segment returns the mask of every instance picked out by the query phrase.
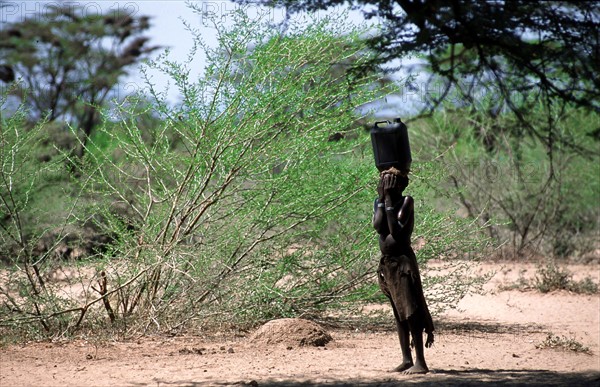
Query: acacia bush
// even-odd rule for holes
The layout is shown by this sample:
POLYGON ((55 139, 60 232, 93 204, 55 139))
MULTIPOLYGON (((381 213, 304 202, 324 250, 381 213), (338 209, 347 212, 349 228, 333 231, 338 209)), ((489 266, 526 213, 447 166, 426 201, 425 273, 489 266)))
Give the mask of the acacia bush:
POLYGON ((554 107, 548 112, 549 107, 539 102, 528 114, 533 130, 552 125, 553 135, 562 139, 551 148, 524 132, 521 123, 509 115, 501 114, 495 117, 463 109, 449 109, 413 124, 419 128, 417 142, 424 153, 423 157, 440 162, 437 172, 441 182, 430 188, 435 189, 438 198, 446 198, 444 204, 450 202, 461 212, 478 222, 501 249, 501 256, 509 258, 548 257, 581 257, 597 249, 597 231, 600 226, 600 212, 597 204, 600 193, 600 163, 598 159, 600 143, 590 134, 600 123, 598 116, 570 106, 554 107), (546 119, 549 114, 554 118, 550 123, 546 119))
MULTIPOLYGON (((0 261, 3 270, 0 279, 0 317, 5 325, 27 326, 30 322, 42 327, 47 334, 53 329, 47 317, 59 313, 67 307, 68 302, 57 295, 47 275, 55 266, 58 256, 62 254, 59 247, 68 236, 77 202, 69 198, 74 187, 66 185, 60 157, 45 158, 49 138, 46 123, 42 122, 32 127, 27 123, 25 110, 22 106, 8 118, 3 117, 0 126, 0 261)), ((0 106, 7 100, 2 96, 0 106)))
MULTIPOLYGON (((139 100, 132 96, 116 110, 105 111, 103 124, 88 142, 78 184, 83 195, 75 219, 92 221, 114 239, 107 249, 78 262, 79 294, 52 292, 63 308, 51 311, 43 307, 33 315, 24 302, 33 296, 31 286, 24 286, 15 307, 0 307, 2 327, 19 327, 22 322, 54 321, 47 334, 71 333, 78 329, 105 327, 126 334, 146 332, 170 332, 211 327, 243 329, 272 318, 298 316, 321 319, 341 310, 348 311, 367 302, 383 301, 373 276, 380 255, 370 217, 378 176, 374 168, 368 135, 356 125, 365 105, 392 91, 393 84, 373 88, 379 74, 353 71, 372 56, 362 39, 364 29, 350 28, 338 20, 324 19, 300 26, 291 25, 285 34, 236 12, 233 27, 215 26, 220 47, 207 47, 195 32, 197 46, 205 52, 208 64, 199 79, 192 79, 189 63, 173 63, 166 54, 148 66, 170 74, 183 99, 177 107, 172 107, 149 81, 146 94, 138 99, 161 118, 161 124, 141 130, 139 100), (342 134, 343 141, 329 141, 332 133, 342 134)), ((417 164, 411 190, 416 199, 416 238, 424 242, 418 260, 467 258, 476 259, 484 241, 477 237, 478 227, 473 221, 458 218, 450 211, 436 211, 423 201, 436 164, 417 164)), ((457 264, 450 274, 432 275, 423 281, 430 291, 433 310, 452 306, 479 280, 465 275, 467 266, 457 264)), ((13 284, 23 284, 22 269, 10 276, 13 284)), ((4 298, 15 288, 3 287, 4 298)), ((49 269, 42 261, 41 271, 49 269)))

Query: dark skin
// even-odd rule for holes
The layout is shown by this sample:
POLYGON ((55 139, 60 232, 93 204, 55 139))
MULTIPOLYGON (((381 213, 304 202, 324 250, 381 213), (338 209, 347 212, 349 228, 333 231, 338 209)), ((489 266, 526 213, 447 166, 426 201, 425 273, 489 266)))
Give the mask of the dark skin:
POLYGON ((408 178, 401 175, 396 169, 382 172, 378 188, 379 197, 377 201, 373 218, 373 225, 379 235, 379 244, 383 256, 378 271, 380 287, 391 303, 396 323, 403 358, 401 364, 396 367, 392 371, 408 374, 420 374, 429 372, 424 356, 424 347, 430 347, 433 343, 433 327, 423 294, 415 255, 410 245, 410 239, 414 225, 414 200, 409 196, 402 196, 403 191, 408 184, 408 178), (419 305, 410 316, 403 316, 406 305, 419 305), (401 271, 400 267, 410 267, 412 281, 407 279, 409 274, 401 271), (415 349, 415 362, 412 358, 410 336, 415 349), (424 329, 428 333, 427 342, 423 342, 423 333, 424 329), (410 286, 401 281, 411 281, 410 286))

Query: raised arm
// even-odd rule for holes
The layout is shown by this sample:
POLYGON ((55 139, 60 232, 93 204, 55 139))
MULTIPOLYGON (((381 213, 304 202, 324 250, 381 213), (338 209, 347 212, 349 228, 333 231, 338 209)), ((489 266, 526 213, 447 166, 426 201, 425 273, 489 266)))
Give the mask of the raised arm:
POLYGON ((403 203, 401 208, 398 214, 397 220, 401 227, 402 227, 406 226, 414 210, 414 201, 412 197, 410 196, 406 196, 403 203))
POLYGON ((379 234, 385 236, 389 234, 389 230, 387 226, 387 222, 385 210, 383 176, 379 183, 377 188, 379 197, 374 201, 373 217, 372 222, 373 226, 378 233, 379 234))
POLYGON ((407 196, 402 199, 402 203, 391 203, 391 207, 386 203, 387 220, 388 228, 395 239, 399 239, 400 234, 408 224, 411 216, 413 216, 414 204, 413 197, 407 196))
POLYGON ((373 226, 378 233, 379 234, 385 236, 389 234, 389 228, 388 230, 387 220, 385 212, 385 206, 384 202, 377 198, 374 203, 373 217, 372 222, 373 226))

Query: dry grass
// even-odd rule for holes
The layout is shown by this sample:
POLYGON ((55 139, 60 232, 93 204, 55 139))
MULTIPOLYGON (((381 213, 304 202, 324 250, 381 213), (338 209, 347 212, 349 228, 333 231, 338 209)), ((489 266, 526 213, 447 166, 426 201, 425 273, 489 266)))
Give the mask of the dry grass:
POLYGON ((552 349, 557 349, 576 352, 579 353, 584 353, 590 355, 592 354, 591 350, 573 338, 569 338, 565 336, 554 335, 551 331, 544 340, 540 344, 536 344, 536 348, 541 349, 549 348, 552 349))

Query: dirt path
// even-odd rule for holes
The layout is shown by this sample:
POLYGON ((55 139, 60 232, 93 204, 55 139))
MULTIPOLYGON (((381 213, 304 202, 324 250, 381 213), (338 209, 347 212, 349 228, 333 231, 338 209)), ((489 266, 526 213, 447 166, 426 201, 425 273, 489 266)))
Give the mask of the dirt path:
MULTIPOLYGON (((451 311, 436 319, 437 331, 435 346, 425 352, 431 373, 421 376, 407 376, 386 372, 400 362, 400 352, 395 332, 332 331, 333 341, 324 347, 272 346, 250 344, 246 338, 229 339, 207 342, 196 337, 178 338, 152 337, 133 342, 105 343, 99 346, 83 341, 64 343, 34 343, 0 349, 0 386, 215 386, 238 385, 267 386, 394 386, 406 383, 419 386, 449 385, 462 386, 498 385, 503 386, 600 386, 600 295, 578 295, 565 292, 542 294, 537 292, 495 291, 498 284, 513 280, 515 273, 524 273, 521 269, 500 270, 487 287, 490 292, 485 295, 470 296, 461 301, 459 311, 451 311), (547 339, 548 334, 568 339, 590 349, 591 354, 551 348, 540 349, 535 347, 547 339)), ((574 269, 598 279, 598 265, 574 269)))

